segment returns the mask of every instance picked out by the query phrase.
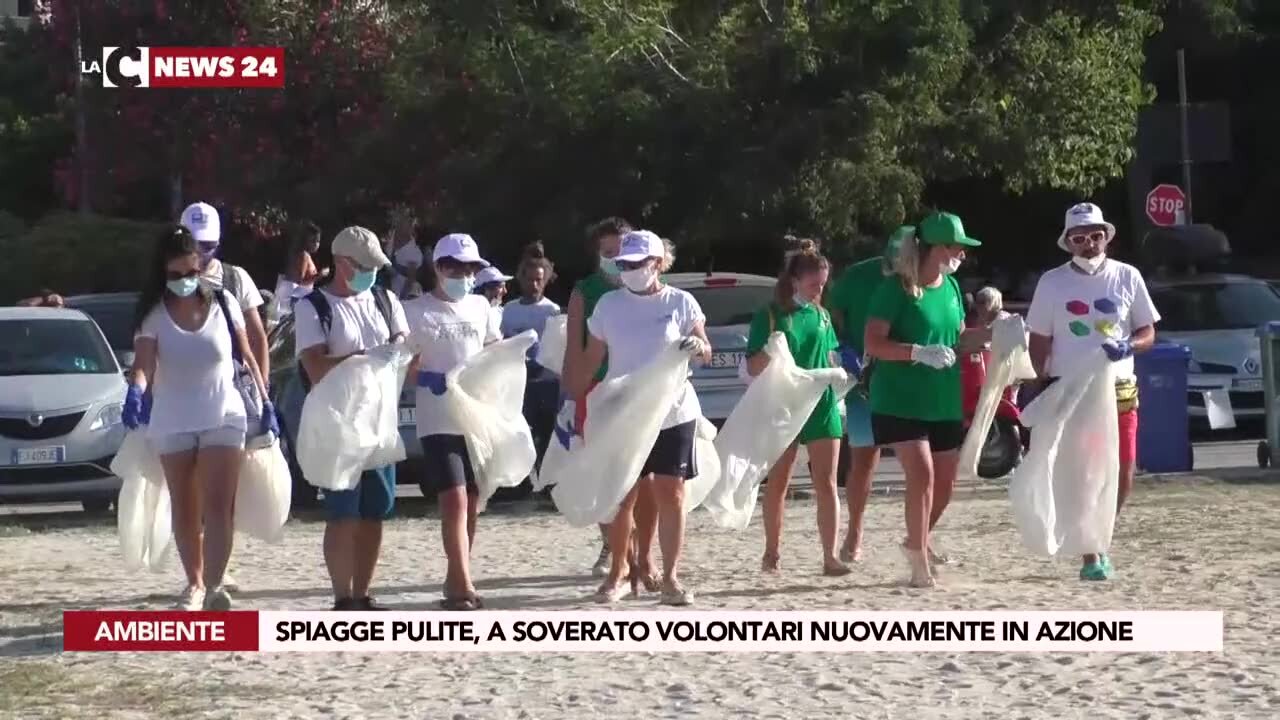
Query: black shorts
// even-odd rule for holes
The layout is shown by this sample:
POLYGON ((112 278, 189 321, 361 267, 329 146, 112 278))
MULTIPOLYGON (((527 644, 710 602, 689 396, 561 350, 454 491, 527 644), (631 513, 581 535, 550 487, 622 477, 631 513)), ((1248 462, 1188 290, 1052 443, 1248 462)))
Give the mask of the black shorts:
POLYGON ((889 446, 896 443, 923 440, 928 440, 931 452, 942 452, 956 450, 962 445, 965 435, 965 429, 962 421, 930 421, 905 418, 872 412, 871 417, 872 433, 876 446, 889 446))
POLYGON ((420 437, 423 454, 423 463, 425 472, 424 491, 429 490, 437 494, 459 487, 465 487, 468 494, 478 494, 474 471, 469 455, 465 438, 460 435, 437 434, 420 437))
POLYGON ((687 479, 698 475, 694 448, 697 423, 696 420, 661 430, 649 455, 642 466, 641 476, 652 474, 671 476, 687 479))

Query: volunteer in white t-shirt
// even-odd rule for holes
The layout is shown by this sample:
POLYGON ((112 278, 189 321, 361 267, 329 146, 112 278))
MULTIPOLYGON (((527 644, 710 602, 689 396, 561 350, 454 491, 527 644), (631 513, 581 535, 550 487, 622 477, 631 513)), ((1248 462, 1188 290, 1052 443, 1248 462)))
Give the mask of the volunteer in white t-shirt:
POLYGON ((220 247, 221 231, 219 214, 211 205, 201 202, 188 205, 181 215, 180 223, 190 231, 199 245, 201 264, 201 278, 210 288, 229 290, 239 303, 245 322, 246 333, 255 359, 264 376, 270 377, 269 348, 267 334, 258 310, 264 303, 261 293, 248 272, 243 268, 225 263, 216 257, 220 247), (226 278, 228 272, 233 273, 234 279, 226 278))
MULTIPOLYGON (((223 290, 211 290, 200 282, 200 256, 197 242, 185 227, 169 229, 159 240, 137 308, 134 344, 135 356, 122 421, 132 429, 148 424, 147 434, 162 463, 171 498, 174 537, 188 583, 176 607, 187 610, 225 610, 231 607, 231 597, 223 579, 233 542, 233 507, 247 429, 254 434, 271 430, 278 434, 273 408, 266 402, 261 428, 247 428, 245 405, 235 383, 234 348, 248 348, 240 306, 223 290), (149 410, 144 399, 150 383, 154 404, 149 410)), ((251 354, 242 353, 261 390, 265 386, 251 354)))
MULTIPOLYGON (((297 301, 294 309, 297 354, 306 377, 313 385, 321 381, 328 372, 348 358, 403 340, 408 331, 403 308, 393 294, 373 288, 379 270, 389 264, 376 236, 364 227, 347 227, 333 240, 334 271, 332 283, 297 301), (328 324, 322 321, 320 308, 327 308, 328 324)), ((353 490, 324 492, 327 517, 323 553, 335 596, 334 610, 380 610, 369 591, 380 553, 383 521, 393 514, 396 485, 396 467, 392 465, 365 471, 353 490)))
MULTIPOLYGON (((1137 430, 1137 386, 1132 355, 1149 350, 1155 339, 1154 325, 1160 319, 1141 273, 1131 265, 1107 257, 1106 251, 1116 232, 1113 225, 1105 221, 1100 207, 1086 202, 1067 210, 1064 229, 1058 240, 1059 247, 1073 255, 1070 262, 1042 274, 1027 314, 1031 359, 1040 377, 1052 382, 1101 346, 1116 365, 1120 469, 1117 514, 1133 485, 1137 430)), ((1085 555, 1080 577, 1086 580, 1107 580, 1114 572, 1109 556, 1085 555)))
POLYGON ((503 273, 497 268, 491 265, 476 274, 474 292, 483 297, 490 303, 491 313, 494 317, 494 322, 501 326, 504 309, 503 302, 507 294, 507 284, 513 277, 503 273))
POLYGON ((402 301, 419 296, 420 288, 417 278, 424 261, 424 255, 416 240, 414 232, 415 222, 411 217, 404 215, 394 220, 389 245, 391 256, 393 273, 391 283, 391 289, 402 301))
MULTIPOLYGON (((536 333, 540 343, 548 318, 561 314, 560 306, 545 297, 544 290, 556 277, 553 263, 546 256, 541 242, 535 242, 526 247, 517 270, 517 275, 521 290, 521 297, 505 304, 501 318, 502 336, 509 338, 531 329, 536 333)), ((538 471, 554 431, 554 425, 559 406, 560 382, 556 375, 536 362, 538 342, 529 349, 526 363, 527 373, 523 413, 530 427, 538 457, 538 471)))
POLYGON ((411 346, 418 353, 417 430, 422 445, 425 470, 425 489, 436 493, 442 517, 444 546, 448 567, 443 590, 442 607, 447 610, 477 610, 483 605, 473 586, 468 556, 475 539, 478 490, 465 436, 448 411, 445 396, 450 389, 445 386, 445 374, 489 344, 501 339, 500 330, 486 298, 473 293, 476 273, 490 266, 480 255, 475 241, 468 235, 454 233, 440 239, 433 250, 433 272, 421 273, 425 294, 406 304, 411 346))
MULTIPOLYGON (((580 369, 586 379, 595 373, 607 354, 609 360, 607 380, 635 372, 656 359, 674 341, 703 363, 710 359, 710 346, 704 330, 705 316, 692 294, 662 283, 659 276, 668 270, 673 252, 661 238, 649 231, 630 231, 622 237, 620 252, 615 258, 624 287, 604 294, 587 321, 588 337, 584 366, 580 369)), ((697 474, 694 443, 701 407, 692 384, 687 381, 676 398, 641 472, 641 477, 621 505, 609 530, 611 548, 627 548, 632 533, 633 511, 639 493, 650 493, 658 509, 658 532, 664 566, 660 602, 670 605, 690 605, 693 595, 682 587, 677 576, 684 538, 683 482, 697 474)), ((624 585, 630 574, 628 553, 614 552, 611 568, 597 594, 597 601, 614 602, 628 592, 624 585)), ((637 561, 642 569, 648 567, 648 541, 640 533, 637 561)))

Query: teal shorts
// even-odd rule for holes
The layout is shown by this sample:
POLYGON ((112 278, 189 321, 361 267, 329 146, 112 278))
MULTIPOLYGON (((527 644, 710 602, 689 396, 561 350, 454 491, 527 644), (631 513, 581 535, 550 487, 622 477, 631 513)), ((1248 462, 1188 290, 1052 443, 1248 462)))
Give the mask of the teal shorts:
POLYGON ((876 447, 872 431, 870 403, 868 399, 855 393, 850 393, 846 398, 846 408, 847 412, 846 425, 849 446, 853 448, 869 448, 876 447))
POLYGON ((354 489, 344 491, 324 491, 324 502, 329 520, 387 520, 393 515, 396 487, 396 466, 390 465, 364 472, 354 489))

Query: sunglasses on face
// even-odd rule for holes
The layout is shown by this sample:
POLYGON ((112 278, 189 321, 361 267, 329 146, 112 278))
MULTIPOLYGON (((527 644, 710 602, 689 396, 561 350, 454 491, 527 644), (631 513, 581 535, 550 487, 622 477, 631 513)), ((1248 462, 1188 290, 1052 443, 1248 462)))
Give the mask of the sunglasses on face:
POLYGON ((1088 243, 1100 243, 1106 241, 1106 232, 1099 230, 1082 233, 1070 234, 1067 238, 1068 242, 1074 245, 1082 245, 1088 243))
POLYGON ((198 277, 199 272, 196 268, 185 272, 171 271, 173 270, 166 271, 166 276, 168 280, 173 281, 198 277))
POLYGON ((643 260, 639 261, 616 261, 617 267, 621 270, 634 270, 643 268, 648 265, 648 260, 643 260))

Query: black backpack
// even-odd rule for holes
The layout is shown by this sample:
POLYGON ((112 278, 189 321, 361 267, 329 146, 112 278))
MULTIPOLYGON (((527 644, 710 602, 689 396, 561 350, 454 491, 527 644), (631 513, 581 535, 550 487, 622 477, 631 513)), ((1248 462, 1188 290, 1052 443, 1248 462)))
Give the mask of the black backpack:
MULTIPOLYGON (((327 338, 331 329, 332 321, 332 309, 326 297, 321 289, 316 289, 304 297, 313 307, 317 315, 323 335, 327 338)), ((386 325, 389 338, 391 334, 391 308, 388 290, 380 285, 374 285, 370 290, 373 294, 376 305, 386 325)), ((298 375, 304 392, 308 392, 313 385, 306 372, 303 364, 300 361, 297 365, 298 375)))

